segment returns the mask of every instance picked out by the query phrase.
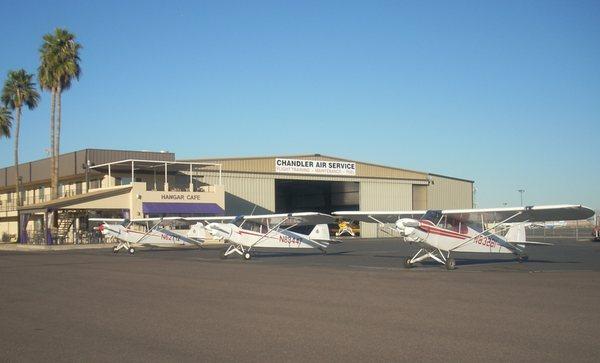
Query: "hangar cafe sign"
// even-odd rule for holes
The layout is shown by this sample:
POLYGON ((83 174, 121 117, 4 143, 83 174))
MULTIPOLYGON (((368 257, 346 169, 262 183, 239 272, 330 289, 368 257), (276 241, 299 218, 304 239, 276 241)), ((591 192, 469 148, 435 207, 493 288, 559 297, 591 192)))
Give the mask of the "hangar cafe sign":
POLYGON ((356 175, 356 163, 352 162, 340 161, 314 160, 277 158, 275 161, 275 171, 278 173, 288 173, 311 174, 338 175, 356 175))

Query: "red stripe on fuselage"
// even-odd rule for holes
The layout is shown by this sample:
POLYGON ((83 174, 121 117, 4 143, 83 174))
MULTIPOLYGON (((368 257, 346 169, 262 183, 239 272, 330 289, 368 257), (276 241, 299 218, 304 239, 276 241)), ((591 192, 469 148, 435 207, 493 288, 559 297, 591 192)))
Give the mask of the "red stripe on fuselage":
POLYGON ((461 239, 465 239, 470 238, 470 236, 461 234, 456 232, 429 225, 432 222, 426 221, 430 223, 425 223, 421 222, 420 227, 420 228, 429 233, 432 233, 438 235, 455 238, 461 239))

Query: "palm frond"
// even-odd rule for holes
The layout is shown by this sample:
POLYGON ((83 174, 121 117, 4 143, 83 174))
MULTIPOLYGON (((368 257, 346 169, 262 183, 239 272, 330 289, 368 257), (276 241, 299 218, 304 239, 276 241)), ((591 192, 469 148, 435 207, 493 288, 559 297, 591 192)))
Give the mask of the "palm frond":
POLYGON ((44 35, 44 42, 40 48, 40 58, 41 64, 38 70, 38 78, 41 84, 44 89, 49 89, 60 86, 61 89, 68 89, 71 85, 73 79, 79 79, 81 72, 79 52, 82 46, 75 41, 75 35, 64 29, 58 28, 53 33, 44 35))
POLYGON ((5 107, 0 107, 0 137, 3 137, 10 138, 11 134, 12 120, 12 113, 5 107))
POLYGON ((36 89, 35 83, 33 81, 33 75, 28 73, 23 69, 13 71, 9 71, 8 75, 1 93, 0 99, 5 106, 11 109, 21 108, 24 104, 30 109, 35 108, 39 102, 40 96, 36 89))

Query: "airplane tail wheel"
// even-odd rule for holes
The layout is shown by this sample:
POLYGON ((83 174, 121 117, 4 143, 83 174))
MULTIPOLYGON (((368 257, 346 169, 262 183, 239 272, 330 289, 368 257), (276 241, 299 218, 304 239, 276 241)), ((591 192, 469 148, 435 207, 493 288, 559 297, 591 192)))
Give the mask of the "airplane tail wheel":
POLYGON ((411 262, 411 258, 406 258, 404 261, 404 267, 408 269, 413 267, 415 265, 411 262))
POLYGON ((243 257, 244 260, 250 260, 252 256, 251 255, 249 252, 244 252, 242 257, 243 257))
POLYGON ((526 255, 521 255, 517 257, 517 261, 520 263, 524 262, 528 260, 528 256, 526 255))
POLYGON ((226 254, 227 250, 225 247, 223 250, 222 248, 219 255, 220 259, 226 259, 229 257, 226 254))
POLYGON ((454 270, 456 264, 454 259, 452 258, 448 258, 445 263, 447 270, 454 270))
POLYGON ((129 254, 133 255, 135 253, 135 249, 132 247, 131 246, 128 250, 129 254))

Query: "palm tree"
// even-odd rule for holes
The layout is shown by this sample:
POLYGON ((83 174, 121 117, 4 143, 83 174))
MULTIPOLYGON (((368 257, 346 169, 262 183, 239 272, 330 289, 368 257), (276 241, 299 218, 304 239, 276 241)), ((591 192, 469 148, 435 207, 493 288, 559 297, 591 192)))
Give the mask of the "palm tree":
POLYGON ((3 137, 10 138, 10 130, 12 126, 12 115, 10 111, 5 107, 0 107, 0 138, 3 137))
POLYGON ((37 106, 40 96, 36 89, 32 74, 29 74, 23 69, 15 71, 9 71, 8 76, 1 93, 1 100, 4 105, 15 112, 14 152, 15 174, 15 185, 17 206, 20 206, 19 180, 18 159, 19 136, 22 107, 25 105, 31 110, 37 106))
POLYGON ((51 91, 51 118, 50 122, 51 134, 52 163, 51 180, 52 197, 57 198, 58 182, 58 160, 60 149, 61 111, 61 96, 63 91, 69 89, 72 83, 73 79, 79 79, 81 73, 79 51, 83 47, 75 41, 75 35, 64 29, 57 28, 54 33, 45 34, 43 38, 44 42, 40 48, 40 58, 41 62, 38 72, 38 78, 43 89, 51 91))

